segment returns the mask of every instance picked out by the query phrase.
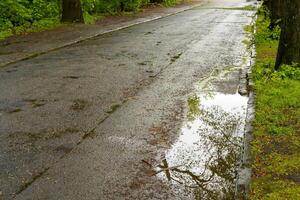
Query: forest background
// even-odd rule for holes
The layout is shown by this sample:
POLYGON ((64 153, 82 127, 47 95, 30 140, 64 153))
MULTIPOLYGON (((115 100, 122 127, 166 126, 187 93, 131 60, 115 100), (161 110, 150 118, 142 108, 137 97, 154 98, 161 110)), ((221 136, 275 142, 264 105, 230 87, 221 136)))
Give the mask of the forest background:
MULTIPOLYGON (((61 25, 62 0, 0 0, 0 39, 2 39, 12 35, 27 32, 33 32, 55 27, 61 25)), ((83 11, 84 20, 86 24, 94 23, 98 19, 108 14, 111 15, 116 15, 122 13, 134 13, 140 11, 142 7, 152 4, 160 4, 164 6, 172 6, 185 0, 81 0, 83 11)))

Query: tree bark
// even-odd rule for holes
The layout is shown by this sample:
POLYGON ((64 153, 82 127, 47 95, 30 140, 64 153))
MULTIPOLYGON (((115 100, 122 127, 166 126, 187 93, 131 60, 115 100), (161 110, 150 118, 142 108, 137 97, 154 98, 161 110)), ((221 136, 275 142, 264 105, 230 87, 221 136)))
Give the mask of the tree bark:
POLYGON ((83 17, 83 13, 81 4, 80 0, 62 0, 62 22, 74 22, 83 23, 84 21, 83 17))
POLYGON ((300 64, 300 0, 285 0, 284 3, 283 9, 284 15, 282 23, 282 28, 281 33, 278 50, 277 58, 276 62, 275 69, 279 69, 280 65, 284 64, 288 64, 289 65, 295 63, 300 64))
POLYGON ((283 8, 284 2, 286 0, 265 0, 264 3, 265 7, 266 6, 270 12, 270 16, 271 20, 270 27, 272 30, 276 25, 280 24, 277 22, 281 19, 282 19, 284 12, 283 8))

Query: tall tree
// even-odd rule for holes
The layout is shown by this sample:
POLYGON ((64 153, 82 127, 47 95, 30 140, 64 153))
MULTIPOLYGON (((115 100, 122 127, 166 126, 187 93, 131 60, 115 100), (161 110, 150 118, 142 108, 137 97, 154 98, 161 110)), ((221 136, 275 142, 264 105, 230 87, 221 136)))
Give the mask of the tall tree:
POLYGON ((264 3, 264 5, 266 5, 270 12, 270 16, 271 20, 270 28, 273 29, 277 24, 278 26, 278 21, 282 19, 284 10, 283 9, 283 5, 285 0, 265 0, 264 3))
POLYGON ((275 68, 279 69, 280 65, 285 64, 289 64, 296 63, 300 65, 300 0, 285 0, 282 7, 284 15, 282 21, 281 29, 282 27, 281 33, 278 50, 277 58, 275 68))
POLYGON ((82 9, 81 2, 80 0, 62 0, 62 22, 76 22, 83 23, 84 21, 83 17, 83 13, 82 9))

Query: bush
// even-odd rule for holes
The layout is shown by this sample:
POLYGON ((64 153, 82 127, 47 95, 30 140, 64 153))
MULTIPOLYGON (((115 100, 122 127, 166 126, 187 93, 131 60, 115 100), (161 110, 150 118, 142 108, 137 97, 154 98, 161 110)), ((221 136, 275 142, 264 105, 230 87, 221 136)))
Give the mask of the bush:
MULTIPOLYGON (((0 39, 8 36, 12 34, 43 29, 46 28, 50 28, 59 24, 59 20, 61 15, 61 0, 0 0, 0 39)), ((150 3, 160 3, 167 6, 173 5, 179 1, 183 0, 81 0, 85 18, 87 23, 91 23, 97 19, 92 16, 98 13, 108 13, 112 14, 125 11, 138 11, 141 7, 146 5, 150 3)))
POLYGON ((61 10, 60 5, 60 0, 0 0, 0 39, 4 38, 11 35, 29 31, 33 31, 51 27, 56 26, 59 22, 60 14, 61 10))

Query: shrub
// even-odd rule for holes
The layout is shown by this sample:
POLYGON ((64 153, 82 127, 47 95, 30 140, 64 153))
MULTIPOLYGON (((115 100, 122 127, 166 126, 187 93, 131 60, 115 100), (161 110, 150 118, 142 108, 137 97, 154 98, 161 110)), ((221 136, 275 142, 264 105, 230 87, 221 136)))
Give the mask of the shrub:
MULTIPOLYGON (((34 31, 35 29, 40 30, 40 29, 49 28, 58 25, 61 14, 61 0, 0 0, 0 39, 8 36, 12 34, 27 31, 34 31)), ((88 23, 92 23, 96 18, 92 16, 98 13, 108 13, 112 14, 123 11, 138 11, 141 7, 150 3, 159 3, 163 4, 167 6, 173 5, 179 1, 183 0, 81 0, 85 18, 88 23)))

